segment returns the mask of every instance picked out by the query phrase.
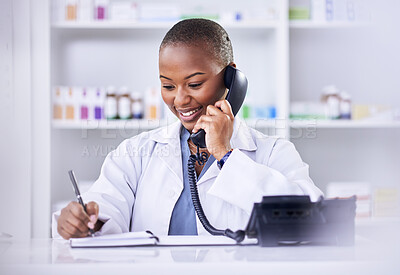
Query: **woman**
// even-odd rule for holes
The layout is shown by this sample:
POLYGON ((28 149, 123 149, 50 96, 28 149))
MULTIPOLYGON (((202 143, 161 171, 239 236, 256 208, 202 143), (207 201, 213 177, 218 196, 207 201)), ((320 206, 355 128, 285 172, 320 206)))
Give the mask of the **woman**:
POLYGON ((196 217, 189 189, 187 166, 189 155, 195 152, 196 148, 189 138, 190 133, 194 133, 201 129, 205 130, 207 148, 201 149, 211 156, 206 163, 195 167, 197 175, 199 195, 205 213, 211 224, 217 228, 243 229, 247 224, 254 202, 259 202, 264 195, 309 195, 313 201, 317 200, 322 194, 309 177, 307 165, 303 163, 293 144, 283 139, 266 136, 248 127, 232 114, 231 105, 224 99, 227 92, 223 79, 226 66, 230 65, 235 67, 231 42, 225 30, 215 22, 203 19, 182 20, 170 29, 162 41, 159 52, 159 67, 162 98, 171 111, 178 117, 179 121, 169 126, 140 134, 121 143, 118 148, 106 157, 99 178, 83 198, 87 202, 87 215, 78 203, 72 202, 59 213, 55 213, 53 221, 53 236, 59 235, 66 239, 73 237, 87 237, 89 228, 103 234, 150 230, 157 235, 187 235, 208 234, 196 217))

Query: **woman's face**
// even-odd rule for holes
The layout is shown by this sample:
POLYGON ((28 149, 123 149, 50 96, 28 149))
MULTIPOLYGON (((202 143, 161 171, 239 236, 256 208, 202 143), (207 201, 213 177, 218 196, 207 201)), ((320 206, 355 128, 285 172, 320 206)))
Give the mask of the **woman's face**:
POLYGON ((224 98, 226 89, 223 80, 224 68, 216 62, 213 56, 202 45, 196 46, 178 45, 163 47, 159 54, 159 68, 162 98, 169 108, 180 120, 185 128, 191 132, 193 128, 200 116, 206 114, 207 105, 213 105, 217 101, 224 98))

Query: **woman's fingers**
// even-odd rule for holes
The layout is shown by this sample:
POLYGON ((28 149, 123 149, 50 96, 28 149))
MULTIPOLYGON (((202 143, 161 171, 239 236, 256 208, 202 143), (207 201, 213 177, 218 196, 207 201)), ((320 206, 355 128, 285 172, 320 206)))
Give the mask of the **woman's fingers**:
POLYGON ((215 107, 212 109, 216 109, 222 111, 222 113, 226 114, 227 115, 232 119, 234 119, 234 115, 233 115, 231 106, 229 102, 230 101, 224 100, 219 100, 221 101, 217 101, 213 107, 215 107))
POLYGON ((86 229, 86 233, 84 230, 84 232, 80 231, 77 227, 72 224, 67 220, 59 224, 58 229, 59 234, 65 239, 75 238, 80 237, 86 237, 88 234, 88 229, 86 229))
POLYGON ((86 213, 83 207, 79 203, 75 202, 70 202, 66 207, 62 209, 61 214, 58 220, 58 224, 57 229, 59 233, 63 238, 68 239, 72 237, 87 237, 90 227, 92 230, 95 226, 98 217, 99 209, 98 205, 94 202, 90 202, 86 205, 86 209, 89 213, 86 213))
POLYGON ((90 229, 94 229, 96 223, 98 218, 99 208, 97 203, 93 202, 89 202, 86 206, 87 213, 89 216, 89 220, 88 226, 90 229))

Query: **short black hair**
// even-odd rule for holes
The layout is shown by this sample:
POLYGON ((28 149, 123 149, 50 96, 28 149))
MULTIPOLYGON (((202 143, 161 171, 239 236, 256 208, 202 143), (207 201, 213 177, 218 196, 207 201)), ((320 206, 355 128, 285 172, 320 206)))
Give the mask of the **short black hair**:
POLYGON ((195 18, 193 19, 189 19, 183 20, 175 24, 167 33, 163 39, 160 46, 160 51, 166 46, 182 44, 189 46, 203 45, 205 44, 210 53, 214 55, 218 63, 225 67, 234 61, 233 54, 233 50, 230 38, 224 28, 217 23, 211 20, 199 18, 195 18))

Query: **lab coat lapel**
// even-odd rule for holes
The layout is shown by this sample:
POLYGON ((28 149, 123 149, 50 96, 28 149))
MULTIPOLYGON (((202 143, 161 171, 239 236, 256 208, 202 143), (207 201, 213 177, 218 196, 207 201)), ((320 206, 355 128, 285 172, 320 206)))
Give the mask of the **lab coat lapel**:
POLYGON ((174 123, 163 128, 158 132, 151 138, 157 142, 155 150, 156 155, 160 158, 165 165, 169 168, 175 177, 177 184, 179 184, 180 188, 183 188, 183 173, 181 157, 180 138, 180 132, 181 124, 178 120, 178 122, 174 123))
POLYGON ((236 117, 234 121, 234 128, 232 136, 230 143, 232 148, 247 151, 253 151, 257 150, 257 147, 253 139, 253 136, 251 132, 250 133, 250 129, 245 123, 245 122, 240 119, 236 117))
MULTIPOLYGON (((230 143, 232 148, 241 150, 250 151, 256 151, 257 147, 253 140, 252 136, 249 129, 242 120, 238 119, 240 118, 235 118, 234 123, 234 128, 232 136, 230 143)), ((206 172, 201 178, 198 183, 198 185, 210 179, 217 177, 220 171, 217 165, 216 159, 213 164, 209 168, 206 172)))
POLYGON ((206 181, 210 179, 214 178, 218 176, 220 170, 219 169, 217 165, 217 161, 215 160, 214 162, 208 169, 200 179, 198 182, 198 185, 201 184, 206 181))

